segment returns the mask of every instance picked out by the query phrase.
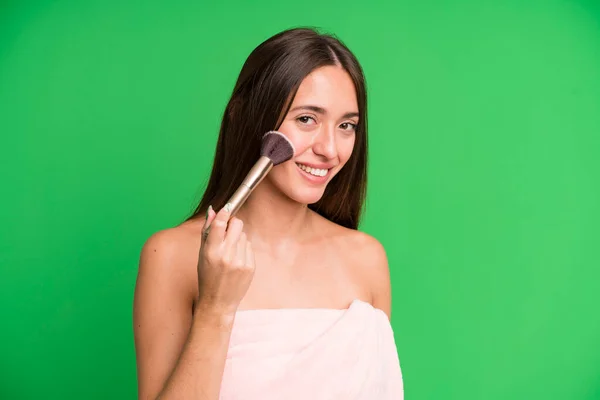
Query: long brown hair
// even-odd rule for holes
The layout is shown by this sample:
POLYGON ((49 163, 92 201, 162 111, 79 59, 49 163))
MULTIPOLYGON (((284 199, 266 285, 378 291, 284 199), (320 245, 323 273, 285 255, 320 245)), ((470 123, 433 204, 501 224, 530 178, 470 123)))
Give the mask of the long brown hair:
POLYGON ((305 77, 318 67, 333 65, 339 65, 349 74, 354 83, 357 97, 359 116, 353 152, 347 163, 329 183, 322 197, 317 203, 308 205, 311 209, 337 224, 357 230, 366 194, 367 166, 367 104, 365 78, 359 62, 349 49, 337 38, 310 28, 295 28, 283 31, 266 40, 253 50, 244 63, 223 116, 210 178, 202 199, 188 220, 205 214, 209 204, 218 211, 235 191, 260 155, 261 137, 265 132, 279 128, 287 113, 299 86, 305 77))

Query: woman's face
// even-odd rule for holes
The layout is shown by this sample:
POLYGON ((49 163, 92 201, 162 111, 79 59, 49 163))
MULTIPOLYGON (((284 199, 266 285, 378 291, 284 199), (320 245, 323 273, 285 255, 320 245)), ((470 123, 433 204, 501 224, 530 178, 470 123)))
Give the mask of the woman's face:
POLYGON ((349 159, 353 150, 358 120, 358 107, 354 84, 347 72, 338 66, 327 66, 316 69, 302 81, 288 113, 278 130, 289 138, 295 147, 296 153, 292 159, 273 168, 266 178, 290 198, 304 204, 314 204, 321 198, 328 183, 341 169, 349 159))

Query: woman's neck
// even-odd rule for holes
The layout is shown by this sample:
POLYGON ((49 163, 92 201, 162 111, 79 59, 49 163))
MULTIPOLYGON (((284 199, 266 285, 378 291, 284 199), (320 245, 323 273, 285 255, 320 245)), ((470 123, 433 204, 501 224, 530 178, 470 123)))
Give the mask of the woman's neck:
POLYGON ((282 193, 265 180, 256 188, 235 216, 244 222, 244 231, 251 241, 258 241, 273 244, 291 239, 297 240, 307 231, 310 213, 307 205, 296 202, 282 193))

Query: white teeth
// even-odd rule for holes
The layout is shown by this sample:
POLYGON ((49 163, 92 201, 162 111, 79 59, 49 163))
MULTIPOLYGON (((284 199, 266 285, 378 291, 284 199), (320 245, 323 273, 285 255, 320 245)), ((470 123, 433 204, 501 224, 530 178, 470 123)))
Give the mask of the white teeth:
POLYGON ((308 173, 309 173, 316 176, 321 176, 321 177, 326 175, 328 171, 327 169, 318 169, 309 167, 302 164, 297 163, 297 164, 299 167, 300 168, 308 173))

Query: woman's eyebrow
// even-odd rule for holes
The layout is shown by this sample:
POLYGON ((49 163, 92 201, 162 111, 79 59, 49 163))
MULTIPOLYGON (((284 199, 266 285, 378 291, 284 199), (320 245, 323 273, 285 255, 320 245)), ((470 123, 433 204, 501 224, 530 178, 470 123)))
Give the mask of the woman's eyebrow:
POLYGON ((313 105, 302 105, 295 107, 289 111, 291 111, 291 112, 302 109, 311 111, 315 112, 319 114, 326 114, 326 110, 322 107, 317 106, 313 105))
MULTIPOLYGON (((290 112, 296 111, 299 110, 307 110, 315 112, 323 115, 327 114, 327 112, 325 108, 319 106, 311 105, 299 105, 301 106, 297 106, 290 110, 290 112)), ((343 119, 355 117, 356 117, 360 116, 358 112, 348 112, 342 116, 343 119)))

